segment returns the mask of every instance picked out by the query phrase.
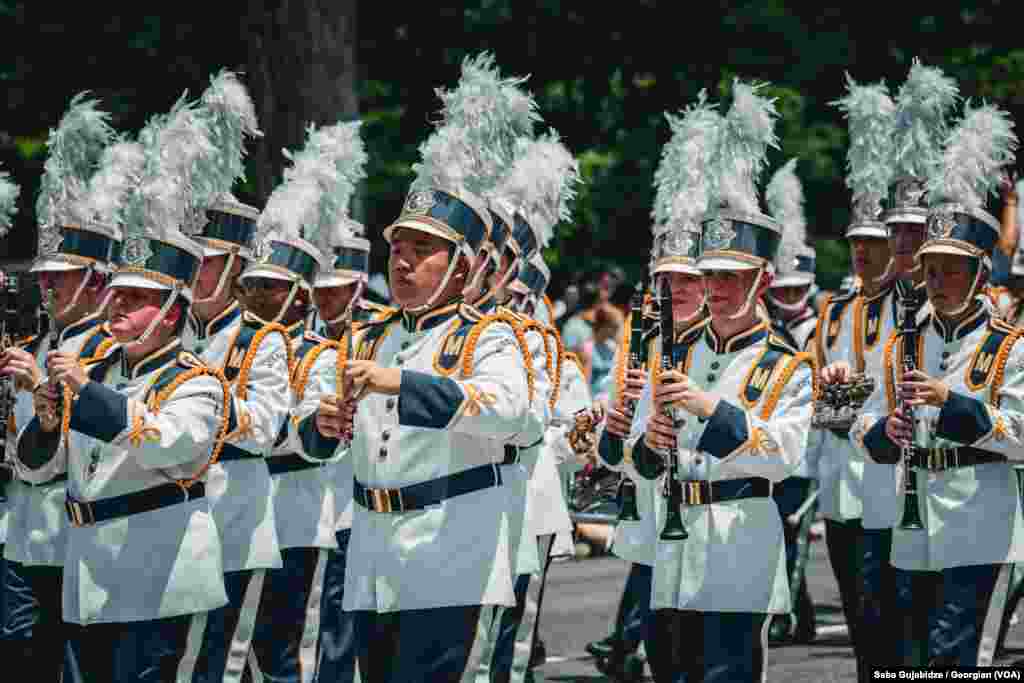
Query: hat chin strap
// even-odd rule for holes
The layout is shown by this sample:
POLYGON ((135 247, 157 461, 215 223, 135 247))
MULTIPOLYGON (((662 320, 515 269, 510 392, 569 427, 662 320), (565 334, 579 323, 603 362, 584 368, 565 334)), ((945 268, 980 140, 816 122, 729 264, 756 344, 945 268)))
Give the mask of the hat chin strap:
POLYGON ((981 275, 986 266, 979 260, 977 271, 971 286, 963 300, 962 304, 953 311, 946 314, 951 317, 955 317, 965 312, 973 302, 979 288, 981 280, 981 275))
POLYGON ((473 278, 463 289, 463 295, 479 287, 481 299, 487 292, 483 284, 490 271, 488 264, 492 263, 494 250, 492 245, 489 244, 482 247, 482 254, 476 258, 485 257, 484 261, 476 271, 473 278))
POLYGON ((269 322, 274 323, 279 323, 291 306, 298 292, 298 289, 301 285, 301 279, 297 279, 292 282, 291 287, 285 301, 276 316, 269 322))
POLYGON ((228 275, 231 271, 237 255, 233 252, 229 252, 227 260, 214 291, 210 296, 202 298, 195 298, 194 303, 203 304, 216 299, 220 296, 227 281, 228 275))
POLYGON ((803 295, 795 304, 788 304, 781 301, 772 295, 770 288, 766 294, 766 298, 769 299, 774 306, 782 311, 795 314, 798 313, 806 307, 810 296, 810 292, 808 287, 808 292, 803 295))
POLYGON ((765 270, 765 264, 763 263, 758 267, 756 276, 749 290, 744 304, 736 313, 727 317, 731 320, 739 319, 746 315, 751 309, 753 305, 758 286, 765 270))
POLYGON ((365 288, 365 283, 361 281, 357 281, 355 290, 349 302, 341 314, 332 319, 326 320, 323 321, 328 325, 335 325, 344 320, 349 316, 353 310, 356 303, 360 298, 365 288))
POLYGON ((179 285, 175 285, 170 294, 157 314, 139 337, 124 345, 127 346, 134 346, 144 344, 165 318, 170 309, 177 300, 181 290, 179 285))
POLYGON ((80 283, 70 301, 59 311, 53 313, 54 317, 63 317, 69 313, 78 303, 84 291, 91 279, 93 274, 96 272, 94 263, 86 266, 84 275, 80 283))
POLYGON ((452 258, 442 280, 426 302, 420 306, 405 308, 404 311, 414 316, 429 310, 435 305, 447 286, 458 264, 458 254, 465 255, 472 262, 472 257, 468 254, 465 245, 459 249, 455 258, 452 258))

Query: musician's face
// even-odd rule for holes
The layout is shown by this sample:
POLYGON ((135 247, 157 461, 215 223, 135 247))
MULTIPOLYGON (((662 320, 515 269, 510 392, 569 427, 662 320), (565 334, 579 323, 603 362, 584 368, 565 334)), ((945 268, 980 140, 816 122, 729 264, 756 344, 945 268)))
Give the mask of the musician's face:
POLYGON ((883 238, 855 237, 850 239, 851 254, 854 271, 864 282, 872 283, 878 280, 885 272, 891 256, 890 241, 883 238))
POLYGON ((505 303, 508 298, 508 293, 505 288, 496 289, 497 285, 504 280, 513 264, 513 254, 507 247, 502 250, 497 270, 491 276, 488 284, 490 289, 494 290, 494 298, 497 303, 505 303))
POLYGON ((930 253, 922 256, 922 263, 928 297, 938 314, 951 314, 963 305, 964 299, 969 293, 976 274, 976 266, 968 256, 930 253))
MULTIPOLYGON (((86 269, 80 269, 61 271, 46 271, 38 273, 38 284, 48 308, 50 314, 58 318, 57 323, 62 325, 74 321, 59 319, 67 307, 71 303, 85 276, 86 269)), ((74 317, 78 311, 68 311, 65 316, 74 317)))
MULTIPOLYGON (((162 308, 167 291, 135 287, 114 287, 109 306, 110 331, 119 343, 131 342, 141 336, 162 308)), ((161 327, 173 328, 181 312, 180 306, 173 306, 161 323, 161 327)))
MULTIPOLYGON (((197 299, 205 299, 213 295, 229 258, 228 254, 204 257, 196 281, 195 295, 197 299)), ((231 282, 241 271, 242 264, 241 260, 236 258, 232 266, 232 272, 222 292, 222 296, 229 296, 232 289, 231 282)))
POLYGON ((319 287, 314 290, 313 297, 320 316, 324 320, 334 320, 343 314, 355 294, 358 283, 329 287, 319 287))
POLYGON ((440 286, 452 258, 458 258, 462 261, 447 284, 444 292, 437 299, 438 303, 448 301, 460 292, 465 285, 468 268, 464 258, 452 251, 452 243, 438 236, 409 228, 397 228, 392 235, 389 262, 389 286, 393 300, 402 308, 414 308, 425 305, 440 286))
POLYGON ((660 275, 667 281, 671 294, 673 310, 673 317, 678 320, 687 320, 696 314, 703 303, 704 295, 704 281, 703 276, 677 272, 670 272, 660 275))
MULTIPOLYGON (((707 271, 704 276, 708 307, 712 317, 727 318, 736 314, 745 304, 750 293, 750 289, 755 286, 755 281, 758 271, 753 268, 743 270, 731 270, 707 271)), ((754 296, 754 300, 761 296, 770 284, 771 276, 767 273, 763 273, 761 282, 757 284, 757 291, 754 296)))
POLYGON ((925 232, 925 224, 913 223, 893 223, 888 226, 890 230, 889 242, 892 253, 894 271, 900 275, 908 274, 915 269, 914 257, 924 242, 925 232))

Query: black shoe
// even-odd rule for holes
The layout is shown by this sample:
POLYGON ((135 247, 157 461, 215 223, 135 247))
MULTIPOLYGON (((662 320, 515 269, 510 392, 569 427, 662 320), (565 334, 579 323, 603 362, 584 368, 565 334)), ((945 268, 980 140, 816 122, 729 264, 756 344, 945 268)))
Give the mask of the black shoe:
POLYGON ((529 664, 529 668, 533 668, 541 666, 546 662, 546 647, 542 640, 536 639, 532 650, 529 664))
POLYGON ((594 656, 604 658, 611 656, 613 652, 615 639, 613 635, 611 635, 602 640, 589 643, 585 646, 585 651, 594 656))
POLYGON ((774 615, 769 628, 768 639, 769 645, 778 646, 790 644, 792 641, 791 636, 790 617, 787 615, 774 615))

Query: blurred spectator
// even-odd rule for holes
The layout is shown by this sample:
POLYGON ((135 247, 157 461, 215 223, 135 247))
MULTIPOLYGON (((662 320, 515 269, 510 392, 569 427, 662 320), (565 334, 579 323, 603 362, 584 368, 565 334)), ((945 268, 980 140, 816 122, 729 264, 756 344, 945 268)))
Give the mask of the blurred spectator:
MULTIPOLYGON (((583 353, 583 344, 592 339, 594 316, 597 307, 609 303, 624 279, 624 273, 621 268, 615 267, 597 272, 593 280, 586 282, 578 288, 579 296, 578 303, 575 309, 567 304, 568 318, 562 327, 561 334, 566 350, 578 353, 583 353)), ((569 295, 569 289, 567 288, 566 299, 569 295)))
POLYGON ((581 357, 594 399, 607 403, 612 381, 612 372, 618 347, 618 341, 624 321, 624 317, 618 308, 605 301, 594 309, 591 338, 582 345, 581 357))

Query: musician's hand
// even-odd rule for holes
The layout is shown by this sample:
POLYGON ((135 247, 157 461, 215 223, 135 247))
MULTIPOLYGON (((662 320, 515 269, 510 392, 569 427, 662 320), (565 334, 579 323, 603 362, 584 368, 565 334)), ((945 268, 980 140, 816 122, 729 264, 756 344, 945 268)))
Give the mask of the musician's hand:
POLYGON ((49 369, 51 381, 63 383, 75 394, 79 393, 85 384, 89 382, 89 378, 74 354, 63 352, 50 352, 47 356, 47 365, 49 369))
POLYGON ((354 401, 360 400, 369 393, 375 393, 385 395, 398 395, 401 387, 401 368, 385 368, 372 361, 362 361, 348 361, 345 365, 345 380, 347 384, 350 398, 354 401))
POLYGON ((913 437, 913 424, 898 407, 886 419, 885 432, 889 439, 895 443, 901 445, 911 445, 913 437))
POLYGON ((676 370, 665 370, 660 374, 653 396, 656 412, 663 412, 666 407, 671 407, 677 404, 686 393, 690 380, 686 375, 676 370))
POLYGON ((625 378, 625 390, 622 398, 628 400, 639 401, 647 381, 647 374, 645 370, 641 369, 628 369, 625 378))
POLYGON ((670 451, 675 447, 676 439, 676 429, 673 424, 673 420, 662 411, 658 411, 653 414, 648 422, 646 431, 644 435, 644 442, 647 447, 657 452, 670 451))
POLYGON ((849 382, 853 374, 853 369, 847 361, 836 361, 821 369, 820 374, 821 381, 825 384, 832 384, 849 382))
POLYGON ((337 396, 328 394, 321 398, 315 417, 315 423, 318 430, 322 435, 328 438, 339 438, 350 433, 352 412, 344 409, 344 405, 337 396))
POLYGON ((613 406, 609 408, 607 415, 607 429, 611 434, 620 438, 626 438, 630 433, 632 421, 632 414, 623 410, 621 406, 613 406))
POLYGON ((949 395, 949 387, 943 382, 930 376, 919 370, 904 373, 903 379, 898 388, 900 398, 909 406, 928 405, 939 407, 944 405, 949 395))
POLYGON ((42 372, 38 366, 34 357, 22 348, 8 348, 0 357, 0 374, 14 377, 16 391, 32 391, 42 380, 42 372))
POLYGON ((58 399, 46 385, 41 385, 33 394, 33 405, 36 416, 39 418, 41 428, 45 432, 54 432, 60 425, 60 421, 57 416, 58 412, 58 399))

